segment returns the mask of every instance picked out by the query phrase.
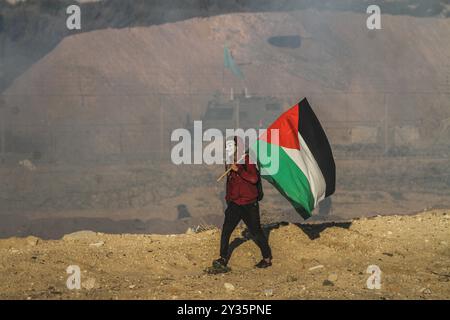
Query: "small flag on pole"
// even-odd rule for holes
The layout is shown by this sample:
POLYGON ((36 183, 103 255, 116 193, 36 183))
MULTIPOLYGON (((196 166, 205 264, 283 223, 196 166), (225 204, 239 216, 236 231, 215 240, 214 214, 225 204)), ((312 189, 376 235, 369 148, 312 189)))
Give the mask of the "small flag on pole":
POLYGON ((230 51, 227 46, 225 46, 224 51, 224 67, 230 69, 233 74, 237 77, 241 79, 245 78, 239 67, 234 60, 232 56, 230 51))

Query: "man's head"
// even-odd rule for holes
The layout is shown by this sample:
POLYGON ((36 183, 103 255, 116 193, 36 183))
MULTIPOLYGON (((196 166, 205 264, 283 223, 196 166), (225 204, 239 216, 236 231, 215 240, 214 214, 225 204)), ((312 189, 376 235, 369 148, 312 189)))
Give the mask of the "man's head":
POLYGON ((238 136, 234 136, 226 142, 226 152, 227 160, 232 162, 236 162, 240 159, 241 159, 243 154, 245 153, 243 140, 238 136))

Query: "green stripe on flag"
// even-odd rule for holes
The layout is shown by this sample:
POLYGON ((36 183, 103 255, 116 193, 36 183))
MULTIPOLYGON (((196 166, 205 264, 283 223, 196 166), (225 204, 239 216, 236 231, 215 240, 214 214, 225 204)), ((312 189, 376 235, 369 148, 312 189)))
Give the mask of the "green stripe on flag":
POLYGON ((257 156, 258 162, 260 168, 261 176, 274 186, 283 196, 287 198, 301 216, 306 219, 310 217, 314 207, 314 200, 307 177, 298 166, 284 150, 283 148, 273 144, 269 144, 264 141, 258 140, 257 144, 258 150, 257 156), (276 161, 278 161, 278 170, 271 170, 277 168, 276 161), (270 162, 265 160, 270 159, 270 162))

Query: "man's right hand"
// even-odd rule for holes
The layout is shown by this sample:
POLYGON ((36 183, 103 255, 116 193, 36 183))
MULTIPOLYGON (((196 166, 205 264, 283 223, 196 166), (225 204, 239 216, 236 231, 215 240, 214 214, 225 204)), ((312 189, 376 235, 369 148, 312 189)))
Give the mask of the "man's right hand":
POLYGON ((231 170, 237 172, 238 170, 238 166, 236 164, 232 164, 231 166, 231 170))

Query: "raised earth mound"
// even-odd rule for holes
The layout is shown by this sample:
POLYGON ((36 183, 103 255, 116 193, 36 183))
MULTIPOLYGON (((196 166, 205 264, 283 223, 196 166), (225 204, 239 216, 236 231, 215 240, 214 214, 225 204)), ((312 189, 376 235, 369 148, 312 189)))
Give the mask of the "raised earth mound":
POLYGON ((111 235, 84 231, 66 235, 62 239, 47 241, 32 237, 0 240, 0 298, 9 299, 237 299, 450 299, 450 231, 450 214, 448 210, 435 210, 411 216, 381 216, 370 218, 363 218, 343 223, 283 225, 268 231, 274 255, 273 267, 263 270, 254 269, 253 265, 259 260, 259 253, 255 245, 244 237, 243 229, 237 230, 235 236, 235 251, 230 262, 231 272, 219 275, 210 275, 203 272, 217 255, 220 232, 216 229, 196 233, 177 235, 111 235), (81 271, 81 290, 69 290, 66 286, 68 275, 65 270, 71 265, 78 265, 81 271), (367 280, 370 276, 366 271, 370 265, 377 265, 381 271, 381 289, 368 289, 367 280))

